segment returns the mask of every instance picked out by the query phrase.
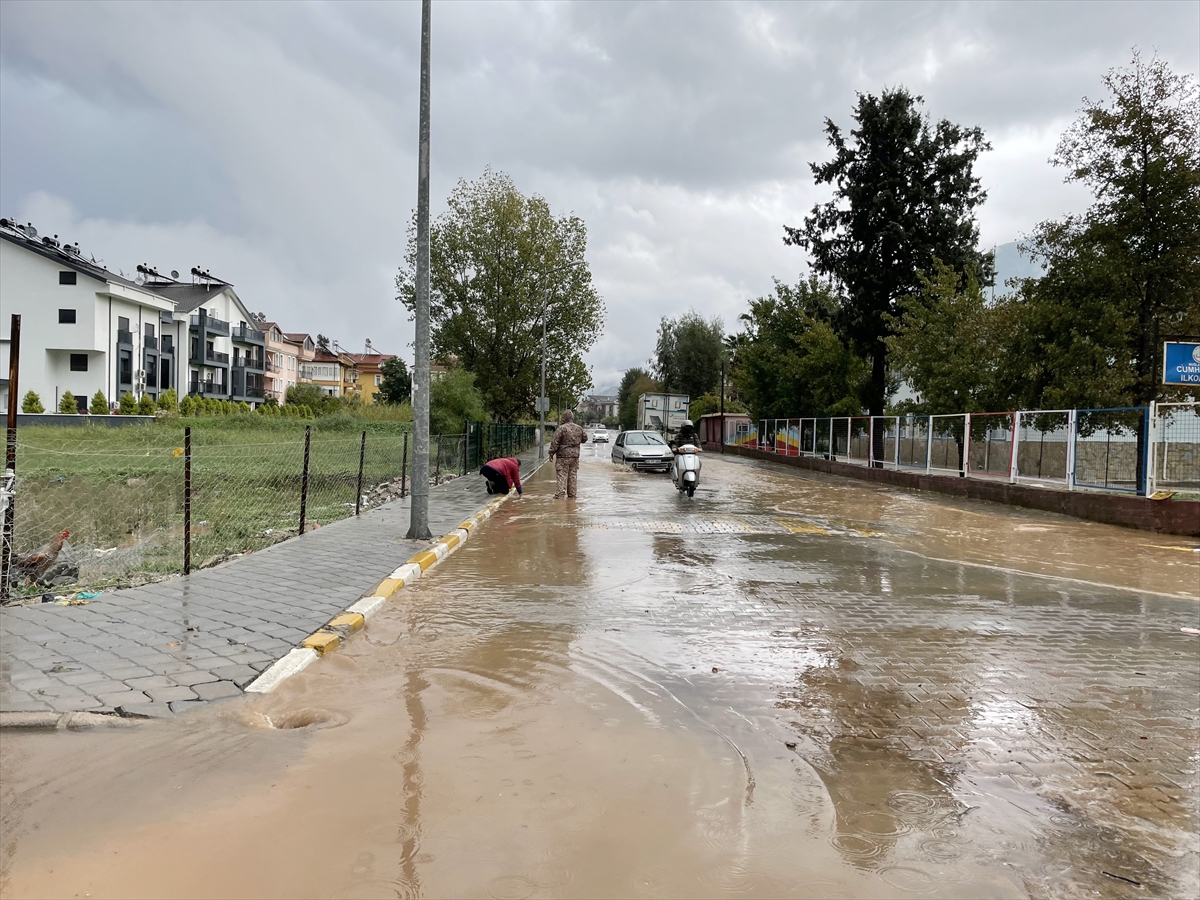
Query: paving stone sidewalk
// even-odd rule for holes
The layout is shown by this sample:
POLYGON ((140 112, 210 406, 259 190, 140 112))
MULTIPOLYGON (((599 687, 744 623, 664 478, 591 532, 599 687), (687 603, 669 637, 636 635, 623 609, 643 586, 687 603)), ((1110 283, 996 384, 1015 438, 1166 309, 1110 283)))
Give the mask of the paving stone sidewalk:
MULTIPOLYGON (((270 665, 385 578, 394 569, 428 544, 404 539, 409 523, 409 499, 404 499, 212 568, 165 582, 105 594, 83 606, 31 605, 0 608, 0 712, 113 712, 163 717, 178 714, 208 701, 237 695, 270 665)), ((488 500, 484 478, 474 473, 430 489, 430 527, 436 539, 482 508, 488 500)), ((531 472, 537 464, 535 448, 521 455, 523 472, 531 472)))

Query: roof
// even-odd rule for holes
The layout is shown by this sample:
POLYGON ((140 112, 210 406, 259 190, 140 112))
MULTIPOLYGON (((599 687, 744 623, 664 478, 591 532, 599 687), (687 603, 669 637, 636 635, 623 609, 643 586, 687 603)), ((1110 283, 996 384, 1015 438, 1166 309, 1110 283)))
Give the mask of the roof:
POLYGON ((181 313, 189 313, 199 308, 211 299, 228 289, 232 285, 222 283, 214 284, 198 284, 171 282, 150 282, 144 285, 144 289, 165 297, 175 303, 177 311, 181 313))
POLYGON ((354 360, 357 364, 366 367, 379 367, 386 361, 394 357, 394 354, 387 354, 345 353, 344 355, 349 357, 354 360))
POLYGON ((283 332, 284 338, 290 342, 303 344, 306 339, 311 340, 311 336, 307 333, 295 333, 283 332))
POLYGON ((59 246, 46 242, 54 239, 47 237, 37 238, 29 236, 25 229, 9 219, 1 219, 0 224, 0 237, 27 250, 68 268, 98 280, 143 290, 144 286, 108 270, 92 259, 85 259, 76 249, 70 250, 70 243, 59 246))

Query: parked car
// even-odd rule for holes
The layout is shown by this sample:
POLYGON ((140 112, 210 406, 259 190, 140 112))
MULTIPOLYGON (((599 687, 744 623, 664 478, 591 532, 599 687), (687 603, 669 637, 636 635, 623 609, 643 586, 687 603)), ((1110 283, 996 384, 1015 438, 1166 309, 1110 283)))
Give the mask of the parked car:
POLYGON ((592 443, 609 443, 609 436, 606 429, 599 429, 592 432, 591 439, 592 443))
POLYGON ((612 452, 613 461, 628 465, 636 470, 668 472, 673 458, 672 452, 664 438, 654 431, 625 431, 617 437, 612 452))

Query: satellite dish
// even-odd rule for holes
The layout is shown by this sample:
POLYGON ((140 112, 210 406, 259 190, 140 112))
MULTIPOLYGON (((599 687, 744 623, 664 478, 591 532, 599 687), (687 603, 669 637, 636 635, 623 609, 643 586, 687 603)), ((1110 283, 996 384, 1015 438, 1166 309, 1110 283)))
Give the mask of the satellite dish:
POLYGON ((146 281, 145 275, 139 274, 135 280, 135 283, 139 285, 143 285, 146 281))
POLYGON ((173 280, 174 279, 178 279, 179 277, 179 272, 176 270, 171 270, 170 274, 173 280))

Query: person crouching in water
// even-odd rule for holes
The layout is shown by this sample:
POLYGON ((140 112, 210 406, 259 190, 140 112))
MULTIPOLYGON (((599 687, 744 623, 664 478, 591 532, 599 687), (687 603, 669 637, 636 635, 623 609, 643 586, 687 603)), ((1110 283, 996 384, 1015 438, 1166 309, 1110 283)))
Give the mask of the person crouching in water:
POLYGON ((487 479, 487 493, 506 495, 514 486, 520 496, 523 491, 519 473, 520 461, 515 458, 498 458, 489 461, 481 467, 479 473, 487 479))
POLYGON ((587 442, 588 437, 584 429, 574 423, 573 414, 569 409, 561 414, 559 424, 554 433, 548 457, 554 462, 557 480, 557 490, 553 499, 572 498, 577 497, 577 477, 581 444, 587 442))

